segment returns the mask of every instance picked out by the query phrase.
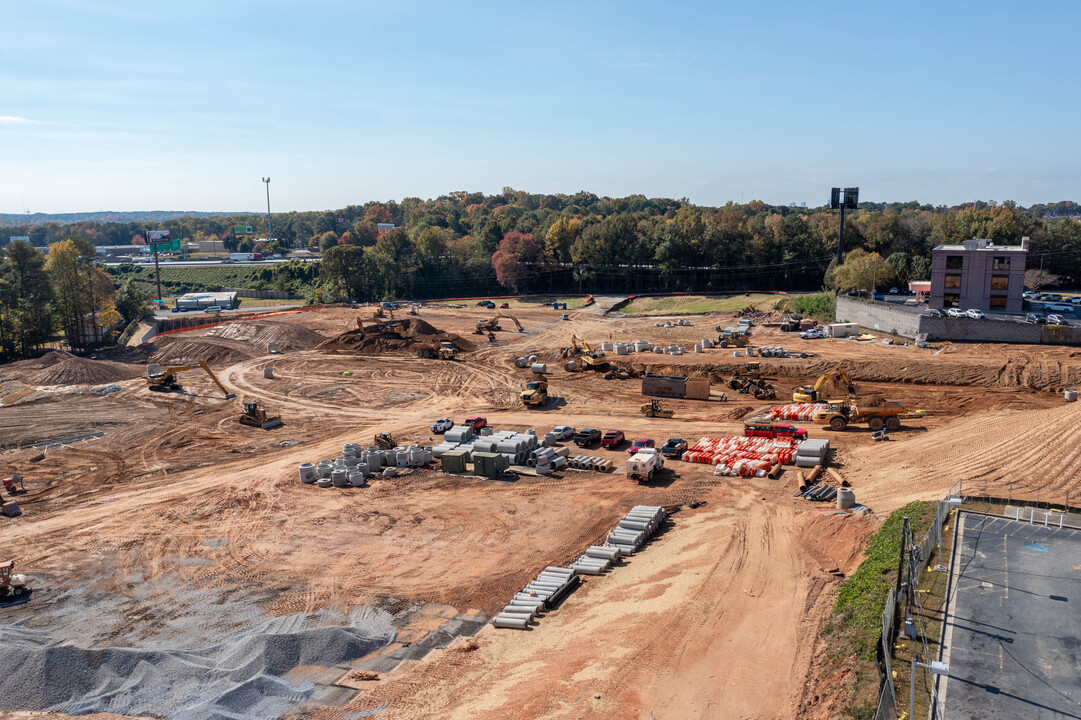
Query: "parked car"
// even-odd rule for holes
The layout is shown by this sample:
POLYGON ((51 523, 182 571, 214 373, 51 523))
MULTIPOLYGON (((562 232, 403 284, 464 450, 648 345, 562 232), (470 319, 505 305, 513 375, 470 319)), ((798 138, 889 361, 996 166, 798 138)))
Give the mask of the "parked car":
POLYGON ((942 311, 938 309, 928 309, 924 316, 935 317, 940 318, 944 316, 942 311))
POLYGON ((1025 291, 1022 295, 1024 299, 1035 299, 1038 294, 1032 291, 1025 291))
POLYGON ((965 317, 967 316, 965 311, 958 308, 951 308, 947 310, 947 316, 957 318, 965 317))
POLYGON ((601 437, 601 433, 599 429, 589 428, 585 428, 574 435, 573 440, 578 447, 584 447, 592 444, 600 440, 601 437))
POLYGON ((649 448, 655 448, 655 441, 647 438, 641 438, 634 441, 628 450, 628 454, 632 456, 636 454, 641 450, 649 448))
POLYGON ((899 289, 896 287, 892 287, 889 291, 890 294, 895 295, 899 294, 899 289))
POLYGON ((604 434, 601 440, 601 446, 610 449, 614 449, 623 443, 625 439, 623 431, 619 430, 607 430, 604 434))
POLYGON ((970 318, 979 320, 986 318, 986 314, 982 311, 978 309, 972 308, 974 309, 968 309, 965 314, 970 318))
POLYGON ((684 453, 688 448, 687 442, 681 438, 669 438, 665 444, 661 448, 661 455, 674 459, 681 459, 684 453))
POLYGON ((1074 310, 1074 305, 1067 303, 1057 302, 1045 306, 1045 309, 1057 313, 1072 313, 1074 310))
POLYGON ((825 332, 818 328, 813 328, 800 333, 800 339, 821 339, 826 337, 825 332))
POLYGON ((1041 313, 1027 313, 1025 320, 1026 322, 1032 324, 1044 324, 1047 322, 1047 318, 1041 313))
POLYGON ((1046 294, 1042 296, 1045 301, 1058 302, 1062 300, 1062 295, 1054 293, 1049 293, 1051 294, 1046 294))
POLYGON ((221 313, 223 309, 221 306, 209 306, 202 311, 205 313, 221 313))
POLYGON ((571 439, 575 435, 576 429, 570 426, 558 426, 553 428, 552 432, 558 440, 566 440, 571 439))
POLYGON ((560 316, 560 320, 567 321, 570 319, 568 314, 561 314, 560 316))
POLYGON ((1059 315, 1055 314, 1048 314, 1046 320, 1047 324, 1060 325, 1067 325, 1066 321, 1059 315))
POLYGON ((478 432, 487 425, 486 418, 477 416, 468 418, 465 420, 464 424, 472 428, 474 432, 478 432))
POLYGON ((1081 296, 1073 296, 1067 299, 1070 304, 1075 305, 1081 304, 1081 296))
POLYGON ((431 432, 438 434, 442 434, 451 429, 454 425, 454 420, 447 418, 436 420, 430 427, 431 432))
POLYGON ((501 309, 509 309, 509 303, 504 302, 499 305, 500 310, 501 309))

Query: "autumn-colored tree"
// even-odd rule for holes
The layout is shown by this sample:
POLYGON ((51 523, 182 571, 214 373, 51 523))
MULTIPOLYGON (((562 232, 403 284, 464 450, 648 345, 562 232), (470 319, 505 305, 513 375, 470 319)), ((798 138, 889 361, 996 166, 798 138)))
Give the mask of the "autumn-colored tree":
POLYGON ((535 263, 541 253, 541 247, 535 240, 532 234, 525 234, 517 232, 510 232, 505 235, 500 244, 499 250, 492 255, 492 263, 496 273, 497 281, 503 286, 518 292, 529 271, 528 263, 535 263))
POLYGON ((82 238, 72 236, 51 246, 45 267, 53 286, 55 295, 54 300, 58 322, 61 326, 70 345, 77 349, 93 343, 100 331, 114 326, 121 320, 114 303, 115 290, 111 278, 99 267, 93 264, 95 253, 93 246, 82 238))
POLYGON ((346 231, 338 238, 337 245, 353 245, 357 244, 354 237, 350 231, 346 231))
POLYGON ((869 253, 861 249, 856 249, 846 254, 844 263, 834 270, 834 284, 839 290, 872 289, 876 290, 880 287, 889 287, 894 281, 894 270, 890 265, 886 264, 878 253, 869 253))
POLYGON ((364 220, 368 221, 374 224, 381 223, 388 223, 392 221, 392 215, 388 208, 381 204, 376 203, 370 205, 365 208, 364 220))

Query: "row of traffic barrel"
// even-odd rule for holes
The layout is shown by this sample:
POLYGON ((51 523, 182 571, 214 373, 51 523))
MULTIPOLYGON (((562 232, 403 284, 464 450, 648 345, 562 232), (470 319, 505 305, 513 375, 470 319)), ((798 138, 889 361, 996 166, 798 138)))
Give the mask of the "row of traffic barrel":
POLYGON ((492 623, 496 628, 526 629, 539 614, 554 607, 562 598, 579 584, 581 575, 602 575, 624 556, 637 552, 648 539, 653 536, 667 516, 662 506, 634 506, 607 535, 606 545, 592 545, 567 568, 548 566, 533 580, 517 593, 498 615, 493 618, 492 623))

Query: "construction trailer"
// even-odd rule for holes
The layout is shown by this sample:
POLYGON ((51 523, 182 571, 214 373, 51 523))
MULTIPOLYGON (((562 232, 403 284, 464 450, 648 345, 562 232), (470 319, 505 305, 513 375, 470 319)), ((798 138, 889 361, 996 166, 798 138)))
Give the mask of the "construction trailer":
POLYGON ((665 397, 674 398, 708 400, 710 396, 710 382, 708 378, 700 377, 690 377, 646 375, 642 377, 642 394, 652 397, 665 397))
POLYGON ((833 323, 825 325, 824 330, 827 336, 833 338, 838 338, 853 337, 860 334, 859 326, 855 323, 833 323))

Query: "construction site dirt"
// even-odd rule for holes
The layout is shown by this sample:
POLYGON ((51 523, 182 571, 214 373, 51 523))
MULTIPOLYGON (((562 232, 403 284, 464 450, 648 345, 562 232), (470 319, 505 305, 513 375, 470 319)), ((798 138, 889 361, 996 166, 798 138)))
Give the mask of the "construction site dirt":
POLYGON ((0 518, 1 547, 33 583, 29 601, 0 607, 0 642, 40 661, 36 648, 100 651, 134 647, 159 674, 126 670, 136 680, 108 692, 72 683, 69 691, 35 695, 32 662, 0 684, 0 708, 11 717, 213 717, 260 708, 258 717, 380 718, 816 718, 806 696, 816 677, 813 641, 830 611, 838 582, 858 566, 867 540, 889 512, 914 499, 938 499, 960 478, 988 484, 1027 481, 1065 491, 1081 484, 1079 405, 1064 402, 1061 390, 1081 384, 1081 354, 1068 348, 954 344, 929 349, 849 340, 803 340, 772 327, 755 326, 752 344, 808 353, 813 357, 759 360, 780 400, 756 400, 722 384, 747 357, 719 348, 689 351, 734 315, 690 315, 690 326, 656 327, 658 318, 583 311, 514 310, 525 331, 503 327, 492 342, 473 331, 491 310, 427 306, 403 325, 408 336, 358 338, 357 321, 371 309, 328 308, 168 335, 139 348, 87 357, 53 355, 0 367, 0 473, 25 477, 21 518, 0 518), (718 477, 709 465, 669 461, 659 479, 640 485, 619 472, 627 447, 582 451, 616 461, 615 473, 565 470, 548 477, 522 471, 496 479, 442 473, 437 463, 351 489, 300 484, 297 465, 337 456, 345 443, 371 444, 376 433, 390 432, 399 443, 437 444, 429 425, 437 419, 482 416, 498 430, 535 428, 539 436, 558 425, 623 430, 628 440, 741 435, 744 420, 790 400, 793 390, 841 364, 865 394, 903 403, 907 412, 890 442, 876 444, 864 424, 836 433, 813 423, 795 423, 833 444, 832 470, 851 483, 864 513, 794 499, 795 469, 769 477, 718 477), (661 533, 609 575, 591 577, 527 632, 499 630, 472 620, 493 615, 546 565, 568 565, 635 505, 679 507, 661 533), (643 417, 640 379, 603 379, 603 372, 566 372, 560 359, 574 332, 598 349, 604 340, 686 345, 687 354, 607 353, 612 365, 659 374, 709 376, 715 381, 710 400, 664 399, 672 419, 643 417), (207 676, 214 693, 203 693, 177 665, 186 652, 204 658, 194 665, 222 667, 222 637, 243 648, 243 692, 217 692, 236 679, 207 676), (147 363, 188 364, 206 360, 233 400, 200 371, 182 373, 181 393, 151 393, 144 378, 147 363), (548 368, 549 403, 526 409, 518 396, 534 374, 514 359, 533 355, 548 368), (418 643, 453 620, 472 628, 418 656, 387 665, 372 662, 418 643), (243 401, 254 400, 285 426, 267 431, 238 423, 243 401), (410 342, 450 340, 462 350, 454 361, 415 357, 410 342), (257 643, 260 633, 291 640, 288 663, 257 643), (189 700, 153 707, 176 672, 175 691, 189 700), (41 450, 32 445, 97 432, 103 435, 41 450))

